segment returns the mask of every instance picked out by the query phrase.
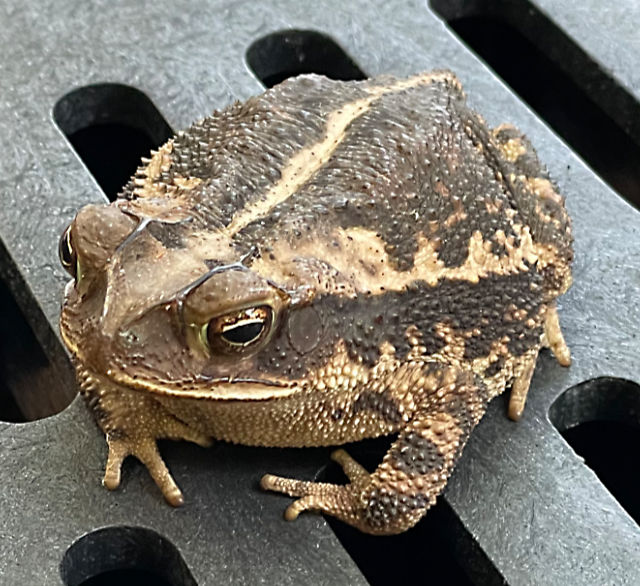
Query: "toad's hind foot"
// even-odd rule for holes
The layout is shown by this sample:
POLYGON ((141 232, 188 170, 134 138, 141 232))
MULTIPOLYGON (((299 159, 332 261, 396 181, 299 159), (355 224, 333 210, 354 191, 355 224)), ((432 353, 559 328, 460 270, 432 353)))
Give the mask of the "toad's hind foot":
POLYGON ((289 521, 295 520, 302 511, 319 511, 339 517, 348 522, 354 518, 350 485, 338 485, 327 483, 304 481, 267 474, 262 477, 260 484, 263 489, 284 494, 298 499, 288 506, 284 514, 285 519, 289 521))
POLYGON ((343 471, 351 483, 352 485, 361 486, 367 483, 370 478, 370 473, 360 464, 355 460, 343 449, 337 449, 331 455, 331 459, 340 465, 343 471))
POLYGON ((521 417, 524 410, 529 389, 536 364, 537 358, 537 351, 533 356, 528 358, 524 365, 522 371, 513 382, 509 399, 508 414, 509 418, 517 422, 521 417))
POLYGON ((285 511, 284 518, 289 521, 295 520, 301 512, 308 510, 316 510, 337 516, 342 515, 352 516, 352 505, 350 501, 354 492, 362 489, 370 479, 370 474, 343 449, 338 449, 331 454, 331 458, 341 466, 351 484, 345 486, 326 483, 303 481, 267 474, 262 477, 260 484, 263 489, 282 493, 292 497, 299 497, 285 511))
MULTIPOLYGON (((570 366, 571 358, 569 349, 564 339, 560 326, 556 306, 554 302, 546 311, 544 323, 544 333, 542 339, 542 345, 550 348, 558 363, 563 366, 570 366)), ((520 419, 524 409, 527 396, 537 359, 537 353, 525 359, 524 367, 514 381, 511 391, 508 410, 509 417, 515 421, 520 419)))
POLYGON ((571 360, 570 351, 564 339, 561 329, 558 316, 557 308, 555 303, 547 309, 545 317, 544 334, 546 342, 560 365, 565 366, 570 366, 571 360))

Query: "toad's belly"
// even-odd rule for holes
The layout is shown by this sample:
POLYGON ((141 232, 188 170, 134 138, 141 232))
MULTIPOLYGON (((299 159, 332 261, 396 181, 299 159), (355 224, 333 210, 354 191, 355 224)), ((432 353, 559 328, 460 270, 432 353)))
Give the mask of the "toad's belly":
POLYGON ((157 397, 158 401, 170 412, 188 425, 216 439, 247 445, 279 447, 296 447, 337 445, 366 438, 375 437, 399 431, 410 416, 402 405, 387 398, 359 393, 346 395, 335 393, 309 393, 302 398, 298 397, 260 401, 207 401, 184 398, 157 397))

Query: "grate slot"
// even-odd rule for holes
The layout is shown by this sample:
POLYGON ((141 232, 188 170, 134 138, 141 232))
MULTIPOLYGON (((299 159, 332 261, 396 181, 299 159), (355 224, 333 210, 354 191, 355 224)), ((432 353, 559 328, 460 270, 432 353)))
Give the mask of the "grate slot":
POLYGON ((56 104, 53 111, 54 119, 108 198, 112 202, 140 164, 140 158, 167 141, 174 133, 164 118, 147 96, 135 88, 118 84, 98 84, 79 88, 62 97, 56 104))
POLYGON ((246 58, 248 65, 265 86, 270 88, 290 77, 302 74, 316 73, 338 80, 363 80, 367 77, 354 61, 335 41, 325 34, 311 30, 285 30, 270 34, 253 42, 247 51, 246 58))
POLYGON ((142 586, 146 585, 163 586, 197 586, 195 581, 178 550, 170 541, 152 530, 138 527, 126 527, 122 526, 99 529, 84 536, 71 545, 65 554, 61 563, 60 570, 63 581, 66 586, 103 586, 115 584, 122 586, 142 586))
POLYGON ((3 325, 3 334, 0 340, 0 421, 15 422, 23 422, 43 418, 59 412, 67 406, 75 395, 75 388, 65 384, 67 380, 49 361, 11 292, 5 283, 0 279, 0 319, 3 325))
POLYGON ((616 378, 602 377, 572 387, 555 400, 549 411, 550 420, 576 452, 595 473, 624 509, 640 524, 640 484, 635 467, 629 464, 633 458, 636 446, 640 445, 640 386, 632 382, 616 378))
POLYGON ((627 117, 640 119, 640 108, 630 95, 625 92, 617 82, 607 75, 553 23, 524 0, 514 3, 503 1, 499 2, 430 0, 431 7, 446 21, 450 28, 552 127, 608 184, 633 205, 640 208, 640 145, 614 120, 614 116, 620 117, 620 112, 606 111, 594 101, 599 95, 615 104, 610 108, 618 110, 620 101, 633 110, 627 117), (574 63, 582 78, 591 81, 588 92, 579 86, 563 67, 563 63, 574 63))

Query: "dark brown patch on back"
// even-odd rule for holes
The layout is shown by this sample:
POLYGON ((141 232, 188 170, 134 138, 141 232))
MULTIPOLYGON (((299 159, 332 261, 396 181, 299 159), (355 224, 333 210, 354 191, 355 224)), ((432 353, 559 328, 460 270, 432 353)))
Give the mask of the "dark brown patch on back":
POLYGON ((292 378, 300 378, 305 372, 324 366, 335 351, 337 343, 342 340, 350 356, 372 366, 379 359, 381 346, 386 342, 392 345, 399 360, 405 359, 411 348, 405 332, 415 327, 426 357, 442 351, 447 342, 439 332, 439 325, 445 324, 453 330, 454 335, 462 336, 464 332, 475 331, 474 335, 465 341, 465 360, 471 360, 489 355, 494 342, 508 335, 510 352, 517 357, 539 344, 540 327, 530 328, 525 324, 526 316, 522 319, 505 319, 505 308, 516 299, 529 317, 537 314, 542 303, 540 286, 532 290, 532 283, 540 284, 542 276, 532 268, 530 272, 507 275, 491 275, 474 284, 464 281, 444 280, 433 286, 418 281, 403 291, 390 291, 377 295, 360 294, 354 298, 327 295, 316 298, 312 304, 322 324, 323 336, 316 346, 303 356, 293 347, 285 328, 281 329, 267 346, 257 356, 259 367, 263 372, 276 372, 292 378))

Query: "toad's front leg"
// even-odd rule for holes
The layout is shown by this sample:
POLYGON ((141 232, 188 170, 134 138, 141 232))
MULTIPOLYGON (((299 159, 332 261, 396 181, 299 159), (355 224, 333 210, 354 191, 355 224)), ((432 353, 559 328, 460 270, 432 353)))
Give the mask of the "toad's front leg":
POLYGON ((319 511, 333 516, 367 533, 384 535, 399 533, 413 526, 434 502, 444 486, 472 430, 484 413, 488 399, 484 384, 475 381, 471 372, 450 373, 442 386, 429 394, 417 408, 411 420, 399 435, 376 470, 370 474, 342 450, 335 451, 332 457, 341 464, 350 481, 346 486, 302 481, 267 475, 260 481, 263 488, 298 497, 287 509, 285 516, 290 521, 306 510, 319 511))
POLYGON ((105 435, 109 450, 103 481, 104 486, 110 490, 117 489, 121 481, 121 467, 126 457, 132 455, 143 463, 169 504, 179 507, 183 502, 183 495, 168 469, 157 447, 157 439, 171 439, 192 441, 204 447, 211 445, 211 439, 180 421, 152 397, 147 396, 144 392, 120 387, 85 371, 79 374, 81 392, 105 435))

